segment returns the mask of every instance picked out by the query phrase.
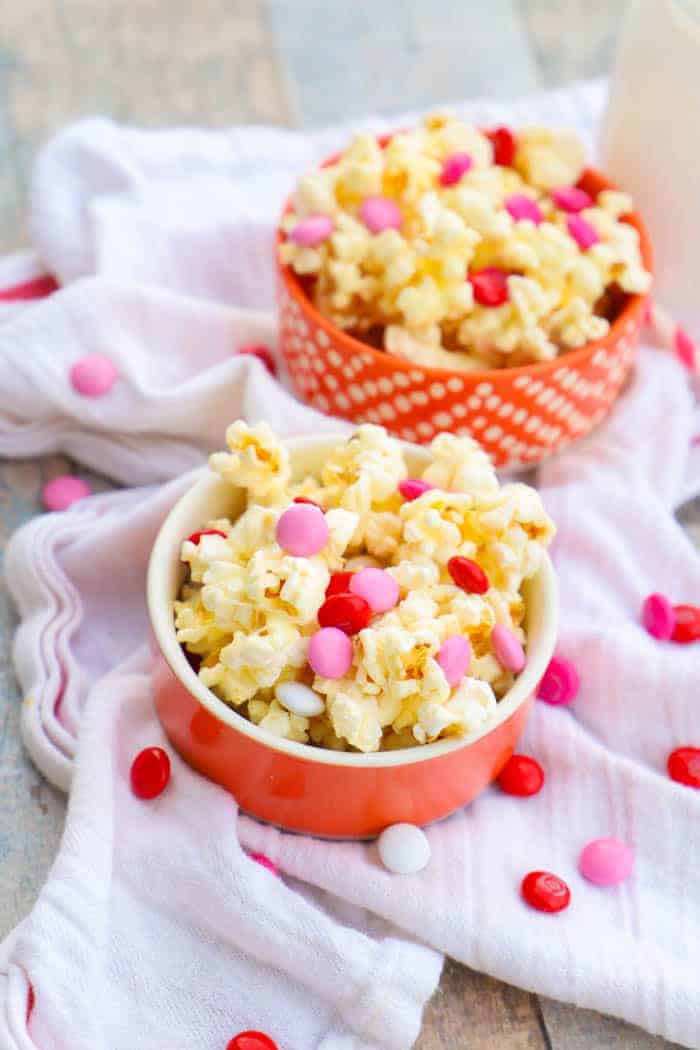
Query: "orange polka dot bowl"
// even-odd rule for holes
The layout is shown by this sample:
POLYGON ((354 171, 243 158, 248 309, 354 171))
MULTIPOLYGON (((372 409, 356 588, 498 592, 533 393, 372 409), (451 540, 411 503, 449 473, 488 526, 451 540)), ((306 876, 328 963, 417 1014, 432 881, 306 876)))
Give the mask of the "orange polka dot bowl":
MULTIPOLYGON (((244 718, 202 684, 176 639, 172 607, 183 581, 185 568, 180 558, 182 540, 209 520, 225 516, 235 519, 245 507, 245 493, 205 470, 166 517, 154 544, 148 572, 147 595, 153 638, 153 688, 156 710, 171 744, 192 767, 230 792, 245 812, 282 828, 332 838, 370 838, 394 823, 429 824, 466 805, 497 777, 512 754, 526 722, 537 686, 553 654, 557 629, 557 588, 553 569, 547 557, 524 591, 526 607, 527 663, 487 724, 469 735, 405 749, 365 753, 327 750, 277 737, 244 718)), ((320 469, 329 452, 345 437, 333 435, 288 440, 295 479, 320 469)), ((407 466, 416 476, 429 462, 428 450, 405 444, 407 466)), ((172 779, 177 779, 177 766, 173 765, 172 779)))
MULTIPOLYGON (((499 467, 530 466, 589 432, 604 418, 620 392, 631 367, 645 316, 647 296, 627 295, 604 337, 549 361, 518 367, 476 371, 452 370, 417 365, 369 345, 341 330, 316 309, 298 276, 277 257, 279 312, 279 343, 294 390, 300 398, 322 412, 356 422, 379 422, 396 435, 411 442, 426 443, 442 430, 475 437, 499 467)), ((592 196, 615 187, 603 174, 589 167, 578 185, 592 196)), ((646 269, 652 271, 653 254, 649 237, 638 213, 624 218, 639 231, 642 261, 646 269)))

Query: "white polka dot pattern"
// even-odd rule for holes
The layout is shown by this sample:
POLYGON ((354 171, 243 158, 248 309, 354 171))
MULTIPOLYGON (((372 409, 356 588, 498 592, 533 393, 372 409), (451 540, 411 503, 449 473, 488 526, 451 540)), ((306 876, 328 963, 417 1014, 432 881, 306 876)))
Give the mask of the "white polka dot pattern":
POLYGON ((585 352, 577 351, 549 363, 522 369, 490 373, 487 381, 480 373, 424 372, 390 355, 348 348, 346 341, 321 327, 313 315, 302 310, 282 280, 280 290, 280 344, 297 396, 323 412, 358 422, 366 421, 380 423, 405 440, 427 443, 441 430, 477 437, 497 466, 531 465, 589 431, 603 418, 620 391, 632 364, 644 313, 644 301, 634 300, 625 323, 615 325, 607 337, 585 352))

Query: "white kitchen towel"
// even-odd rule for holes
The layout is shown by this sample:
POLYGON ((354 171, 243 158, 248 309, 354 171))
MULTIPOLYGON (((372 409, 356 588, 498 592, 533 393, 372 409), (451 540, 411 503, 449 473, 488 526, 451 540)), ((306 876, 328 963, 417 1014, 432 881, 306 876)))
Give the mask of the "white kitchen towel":
MULTIPOLYGON (((250 866, 238 851, 234 803, 174 760, 174 784, 154 807, 135 804, 124 785, 127 757, 144 741, 162 739, 149 704, 140 646, 145 634, 143 570, 157 525, 187 481, 96 497, 25 526, 7 549, 6 574, 22 614, 15 659, 25 694, 23 729, 35 761, 64 788, 74 771, 69 829, 55 868, 36 908, 6 947, 2 1020, 17 1046, 62 1047, 103 1046, 108 1050, 185 1045, 206 1050, 225 1045, 221 1022, 252 1025, 242 1007, 260 1003, 260 1018, 275 1036, 269 1003, 278 1006, 281 1050, 410 1045, 422 1003, 436 979, 440 956, 411 944, 411 935, 476 967, 533 990, 610 1012, 691 1046, 700 1046, 700 874, 697 863, 700 797, 666 778, 664 759, 673 746, 698 743, 697 693, 700 647, 663 645, 648 637, 637 624, 641 600, 654 589, 691 602, 700 595, 700 562, 672 515, 680 500, 698 488, 697 410, 685 376, 670 357, 645 349, 632 384, 609 421, 594 436, 541 468, 538 483, 560 530, 555 556, 562 583, 561 652, 576 662, 583 680, 580 696, 568 711, 537 705, 522 746, 544 764, 548 782, 539 797, 520 801, 491 790, 460 814, 431 829, 432 864, 415 878, 392 877, 378 865, 373 846, 317 842, 238 819, 238 842, 267 853, 295 883, 293 893, 250 866), (587 840, 612 833, 635 845, 636 875, 618 890, 596 890, 576 875, 576 856, 587 840), (539 866, 559 872, 572 886, 573 906, 555 918, 527 910, 517 892, 523 873, 539 866), (218 950, 224 977, 232 956, 242 963, 224 1018, 206 996, 208 968, 218 950), (125 1007, 137 988, 155 998, 134 1016, 124 1044, 125 1007), (221 815, 231 813, 231 840, 222 866, 221 815), (26 1036, 27 974, 35 986, 36 1002, 26 1036), (292 972, 288 940, 299 941, 302 974, 292 972), (60 991, 71 979, 87 992, 80 1003, 60 991), (367 924, 367 908, 403 933, 367 924), (188 883, 190 864, 202 877, 203 895, 188 883), (323 901, 300 894, 300 885, 327 891, 323 901), (322 971, 311 963, 329 938, 322 971), (170 818, 178 827, 173 850, 167 848, 170 818), (298 1008, 302 1017, 303 1037, 290 1028, 298 1008), (338 918, 338 899, 359 908, 338 918), (260 931, 242 943, 240 928, 260 931)), ((275 337, 271 314, 270 218, 291 175, 341 139, 338 131, 310 138, 258 128, 226 133, 128 131, 103 121, 80 124, 49 145, 36 171, 32 228, 47 265, 69 287, 9 318, 0 336, 0 453, 24 456, 58 448, 122 481, 141 483, 174 478, 220 444, 224 424, 237 415, 268 418, 286 434, 331 423, 299 405, 254 361, 231 356, 241 343, 275 337), (70 364, 91 350, 112 355, 122 378, 108 397, 91 403, 77 396, 66 382, 70 364)), ((574 123, 590 134, 601 95, 597 86, 502 107, 462 107, 477 119, 574 123)))

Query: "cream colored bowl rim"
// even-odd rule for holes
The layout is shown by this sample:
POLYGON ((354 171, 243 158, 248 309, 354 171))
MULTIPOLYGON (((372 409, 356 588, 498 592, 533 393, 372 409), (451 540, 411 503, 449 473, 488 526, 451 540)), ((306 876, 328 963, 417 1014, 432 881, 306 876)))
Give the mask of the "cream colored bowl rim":
MULTIPOLYGON (((542 604, 541 630, 528 639, 528 664, 499 703, 495 717, 484 727, 470 734, 408 749, 370 753, 338 752, 279 738, 262 729, 229 707, 202 683, 190 665, 177 641, 167 583, 174 559, 179 562, 184 523, 200 505, 202 525, 211 517, 206 510, 212 492, 221 480, 203 466, 192 486, 174 505, 161 525, 152 550, 147 573, 147 601, 151 627, 160 652, 174 674, 193 697, 218 720, 269 749, 303 760, 329 765, 362 768, 398 767, 437 758, 469 746, 495 730, 512 715, 535 691, 553 654, 556 642, 558 611, 558 593, 555 573, 549 556, 545 554, 542 565, 528 585, 536 589, 542 604)), ((347 432, 289 438, 284 443, 293 455, 295 449, 317 448, 320 456, 348 438, 347 432)), ((429 461, 428 450, 407 442, 400 442, 407 452, 429 461)))

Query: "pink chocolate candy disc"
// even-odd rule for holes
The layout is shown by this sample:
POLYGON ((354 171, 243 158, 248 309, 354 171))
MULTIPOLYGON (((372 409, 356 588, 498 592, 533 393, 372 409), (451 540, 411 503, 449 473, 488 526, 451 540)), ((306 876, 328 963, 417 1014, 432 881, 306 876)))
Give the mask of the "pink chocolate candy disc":
POLYGON ((55 478, 45 485, 42 496, 44 505, 46 509, 53 512, 66 510, 74 503, 90 495, 92 490, 87 483, 81 479, 70 475, 63 475, 55 478))
POLYGON ((524 194, 513 194, 505 200, 505 208, 514 220, 518 221, 523 220, 528 220, 532 222, 536 225, 542 223, 544 217, 540 207, 534 199, 524 194))
POLYGON ((455 635, 446 639, 441 646, 436 658, 437 662, 441 668, 449 685, 456 686, 466 674, 472 658, 472 649, 469 641, 461 635, 455 635))
POLYGON ((359 212, 360 219, 372 233, 379 233, 387 229, 401 229, 403 218, 401 211, 394 201, 388 198, 380 196, 370 196, 365 199, 360 207, 359 212))
POLYGON ((589 842, 582 851, 579 860, 579 871, 585 878, 599 886, 614 886, 628 878, 632 872, 634 864, 633 850, 626 844, 613 838, 604 838, 589 842))
POLYGON ((309 557, 319 552, 328 543, 329 531, 323 512, 317 507, 311 504, 298 504, 294 503, 279 518, 276 529, 276 538, 279 545, 285 552, 294 556, 309 557))
POLYGON ((672 603, 663 594, 653 593, 646 598, 642 606, 642 624, 648 633, 659 640, 670 640, 676 624, 676 616, 672 603))
POLYGON ((444 161, 439 180, 442 186, 451 186, 456 184, 461 180, 462 176, 472 168, 473 162, 471 155, 465 152, 460 152, 449 155, 444 161))
POLYGON ((299 221, 289 232, 288 239, 302 247, 316 247, 328 239, 333 230, 333 221, 326 215, 313 215, 299 221))
POLYGON ((559 208, 570 213, 577 213, 593 205, 593 201, 589 194, 576 186, 554 189, 551 194, 552 199, 559 208))
POLYGON ((70 370, 70 381, 73 388, 80 395, 93 398, 106 395, 112 388, 118 377, 117 369, 109 358, 99 353, 93 353, 85 356, 76 362, 70 370))
POLYGON ((598 243, 600 239, 598 234, 594 227, 579 215, 575 214, 567 216, 567 229, 570 235, 577 243, 581 251, 585 251, 598 243))
POLYGON ((367 567, 360 570, 352 575, 349 585, 350 592, 365 599, 369 605, 373 613, 382 613, 394 608, 399 599, 400 589, 396 580, 386 571, 379 568, 367 567))
POLYGON ((567 704, 573 701, 577 695, 580 687, 580 679, 577 671, 573 663, 564 657, 553 656, 537 689, 537 698, 552 705, 560 705, 567 704))
POLYGON ((506 669, 514 673, 518 673, 524 668, 526 661, 525 653, 521 644, 512 630, 502 624, 495 624, 492 633, 492 637, 494 652, 500 664, 506 669))
POLYGON ((324 627, 319 630, 310 638, 307 651, 307 659, 313 671, 322 678, 336 679, 344 676, 351 667, 353 654, 352 642, 349 636, 343 631, 335 627, 324 627))
POLYGON ((401 481, 398 486, 399 491, 402 497, 408 501, 412 501, 420 496, 424 493, 433 489, 433 485, 420 479, 412 479, 408 478, 401 481))

